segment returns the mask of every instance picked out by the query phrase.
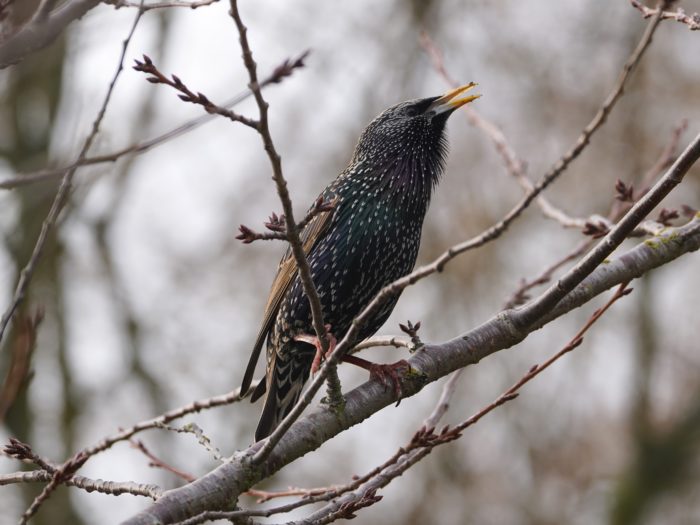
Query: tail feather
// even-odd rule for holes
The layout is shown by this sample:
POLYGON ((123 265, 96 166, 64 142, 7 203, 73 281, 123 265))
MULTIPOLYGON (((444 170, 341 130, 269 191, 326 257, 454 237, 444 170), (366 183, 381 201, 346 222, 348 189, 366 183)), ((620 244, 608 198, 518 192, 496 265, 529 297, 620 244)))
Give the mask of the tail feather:
POLYGON ((264 407, 255 434, 256 442, 270 435, 293 408, 297 402, 310 372, 310 360, 304 359, 299 355, 283 359, 278 355, 274 364, 274 371, 268 374, 266 382, 266 395, 264 407))

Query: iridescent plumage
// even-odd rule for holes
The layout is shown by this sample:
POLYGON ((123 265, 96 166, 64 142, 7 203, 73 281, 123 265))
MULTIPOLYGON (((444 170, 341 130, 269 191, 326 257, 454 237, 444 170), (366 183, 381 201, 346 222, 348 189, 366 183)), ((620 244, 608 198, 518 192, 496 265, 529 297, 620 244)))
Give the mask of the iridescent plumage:
MULTIPOLYGON (((325 201, 335 201, 333 211, 316 215, 302 233, 302 242, 322 305, 324 320, 338 339, 342 338, 353 319, 384 286, 413 270, 420 243, 422 225, 432 192, 441 177, 446 153, 445 122, 453 110, 478 96, 457 97, 474 85, 469 83, 442 96, 408 101, 387 109, 370 123, 361 135, 349 165, 321 194, 325 201)), ((315 349, 313 345, 294 339, 301 334, 313 334, 310 306, 297 273, 293 257, 289 249, 281 262, 269 296, 261 326, 242 385, 242 392, 248 391, 261 350, 267 339, 267 363, 266 378, 253 393, 253 401, 266 393, 265 405, 256 433, 257 441, 269 435, 295 404, 309 375, 315 349)), ((395 296, 362 328, 358 341, 373 335, 387 319, 399 299, 395 296)))

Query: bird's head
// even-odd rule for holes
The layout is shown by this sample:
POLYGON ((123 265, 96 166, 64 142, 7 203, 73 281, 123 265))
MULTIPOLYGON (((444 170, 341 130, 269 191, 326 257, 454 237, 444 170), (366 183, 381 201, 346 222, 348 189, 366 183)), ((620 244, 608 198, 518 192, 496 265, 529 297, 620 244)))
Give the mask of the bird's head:
POLYGON ((480 95, 460 96, 477 85, 473 82, 448 91, 445 95, 407 101, 388 108, 373 120, 362 133, 356 147, 353 159, 354 164, 361 163, 379 167, 398 166, 402 172, 430 177, 432 185, 436 183, 442 171, 447 147, 444 135, 445 124, 449 116, 458 108, 480 97, 480 95))

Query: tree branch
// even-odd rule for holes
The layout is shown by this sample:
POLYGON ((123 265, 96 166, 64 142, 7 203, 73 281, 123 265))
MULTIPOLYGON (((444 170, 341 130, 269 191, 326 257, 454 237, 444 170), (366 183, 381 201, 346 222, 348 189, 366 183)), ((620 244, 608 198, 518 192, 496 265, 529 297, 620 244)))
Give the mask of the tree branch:
MULTIPOLYGON (((257 80, 257 65, 253 58, 247 37, 247 29, 240 16, 237 0, 230 0, 231 14, 238 31, 243 61, 248 73, 250 81, 249 85, 259 109, 259 133, 270 162, 277 191, 282 204, 285 217, 286 235, 298 269, 300 279, 311 309, 313 325, 317 337, 321 343, 323 354, 327 352, 330 343, 324 321, 321 302, 313 281, 310 268, 299 235, 298 225, 294 217, 293 207, 281 166, 281 157, 277 152, 270 133, 268 117, 268 104, 264 99, 257 80)), ((261 462, 272 449, 301 411, 293 410, 268 437, 256 460, 261 462)), ((342 403, 339 380, 332 360, 328 360, 324 377, 329 381, 329 400, 333 406, 342 403)), ((303 395, 298 404, 309 403, 303 395)))
MULTIPOLYGON (((158 485, 148 484, 140 484, 132 482, 121 482, 100 480, 96 480, 77 475, 74 475, 63 482, 65 485, 75 487, 89 492, 97 492, 110 495, 118 496, 124 494, 130 494, 138 496, 144 496, 156 500, 162 495, 163 491, 158 485)), ((23 483, 50 482, 53 476, 52 472, 44 470, 36 470, 0 475, 0 486, 23 483)))
MULTIPOLYGON (((172 1, 148 3, 143 6, 143 10, 147 11, 156 9, 185 7, 193 10, 202 7, 211 5, 220 1, 221 0, 196 0, 191 2, 177 1, 172 1)), ((124 7, 128 8, 139 7, 139 3, 126 0, 103 0, 105 4, 113 5, 117 10, 124 7)))
MULTIPOLYGON (((26 174, 22 174, 0 181, 0 190, 6 190, 29 185, 61 177, 67 172, 85 166, 114 162, 124 156, 144 153, 192 130, 197 128, 215 118, 217 114, 206 114, 191 120, 167 132, 145 141, 135 144, 114 152, 93 157, 87 157, 63 168, 46 169, 26 174)), ((308 54, 307 50, 295 58, 284 60, 260 83, 261 89, 273 84, 277 84, 293 74, 294 70, 304 67, 304 60, 308 54)), ((230 109, 253 94, 249 88, 225 102, 221 106, 226 109, 230 109)))
POLYGON ((261 462, 274 444, 310 403, 328 376, 334 372, 334 368, 351 348, 361 328, 387 300, 425 277, 442 271, 445 265, 460 254, 483 245, 497 238, 504 233, 538 195, 542 193, 551 183, 563 173, 568 166, 583 150, 589 142, 591 136, 605 121, 607 116, 622 93, 628 77, 639 62, 649 45, 660 20, 657 15, 648 25, 638 44, 626 62, 614 88, 592 120, 584 129, 574 145, 537 183, 503 219, 476 237, 453 246, 431 263, 422 267, 384 287, 369 304, 353 321, 349 329, 310 385, 300 398, 297 404, 270 437, 268 442, 255 456, 254 461, 261 462))
POLYGON ((601 263, 616 247, 620 245, 641 221, 680 183, 687 172, 700 156, 700 133, 690 144, 666 173, 631 209, 603 239, 600 243, 575 266, 546 291, 536 300, 516 311, 514 319, 518 327, 525 327, 536 321, 551 309, 601 263))
POLYGON ((236 113, 229 109, 215 104, 209 100, 210 99, 200 92, 195 93, 188 88, 177 75, 172 75, 172 79, 160 72, 153 62, 147 55, 143 55, 143 61, 135 60, 134 70, 145 73, 152 76, 146 78, 150 83, 167 85, 175 89, 180 92, 179 98, 184 101, 200 105, 210 114, 217 114, 225 117, 234 122, 238 122, 256 130, 259 130, 259 123, 256 121, 236 113))
MULTIPOLYGON (((43 221, 40 232, 29 260, 20 273, 19 280, 9 306, 0 320, 0 343, 7 327, 17 309, 23 301, 36 266, 41 256, 50 232, 54 227, 59 215, 63 209, 72 186, 72 181, 77 165, 84 161, 93 142, 98 133, 113 91, 117 81, 123 69, 123 63, 129 43, 144 12, 139 10, 135 18, 129 33, 123 42, 117 68, 110 83, 101 107, 96 118, 93 123, 91 131, 84 143, 74 167, 68 170, 64 175, 47 217, 43 221)), ((60 9, 67 9, 72 4, 67 4, 60 9)))
POLYGON ((700 29, 700 14, 696 12, 691 15, 687 15, 682 8, 679 7, 676 12, 666 11, 662 8, 650 8, 644 5, 640 2, 636 0, 630 0, 631 5, 642 13, 644 18, 648 18, 661 12, 661 19, 666 20, 671 19, 684 24, 687 25, 689 30, 694 31, 700 29))
POLYGON ((34 17, 21 28, 0 44, 0 70, 19 62, 28 55, 51 44, 71 22, 80 18, 91 9, 97 6, 101 0, 69 0, 56 10, 34 17))
MULTIPOLYGON (((700 216, 696 216, 690 223, 678 228, 671 228, 655 239, 645 241, 619 257, 601 265, 541 319, 524 329, 517 329, 514 320, 515 310, 504 311, 472 330, 452 340, 439 344, 428 344, 408 360, 413 371, 410 377, 403 378, 402 387, 404 398, 414 395, 427 384, 461 368, 478 363, 483 358, 521 342, 530 333, 590 300, 611 287, 624 283, 690 252, 700 249, 700 216)), ((183 520, 207 510, 223 509, 241 493, 294 460, 315 449, 339 433, 364 420, 396 400, 394 389, 386 389, 379 381, 370 380, 347 394, 345 398, 345 408, 341 416, 327 407, 320 407, 294 424, 263 463, 253 463, 252 457, 260 447, 259 443, 237 454, 231 461, 219 467, 191 484, 165 493, 162 498, 148 509, 125 522, 129 525, 159 525, 183 520)))

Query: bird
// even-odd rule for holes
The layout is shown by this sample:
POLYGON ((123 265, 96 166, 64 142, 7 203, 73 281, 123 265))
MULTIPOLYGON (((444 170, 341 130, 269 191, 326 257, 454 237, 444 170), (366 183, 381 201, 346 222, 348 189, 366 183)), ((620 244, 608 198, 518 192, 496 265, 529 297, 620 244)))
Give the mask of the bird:
MULTIPOLYGON (((310 209, 322 202, 333 204, 330 211, 315 214, 300 234, 302 245, 320 301, 331 345, 346 333, 352 321, 384 286, 411 272, 415 264, 420 243, 422 226, 432 194, 443 174, 447 152, 445 126, 448 118, 456 109, 477 99, 482 95, 465 95, 477 84, 470 82, 442 95, 406 101, 388 108, 371 121, 361 133, 348 166, 322 192, 310 209)), ((256 442, 269 436, 295 405, 310 374, 317 369, 323 355, 313 327, 310 304, 305 294, 293 254, 289 247, 280 263, 268 297, 261 324, 240 389, 244 397, 250 388, 260 354, 266 341, 266 376, 254 390, 251 398, 253 402, 265 395, 264 407, 255 433, 256 442)), ((395 295, 359 330, 358 342, 372 336, 389 317, 400 296, 395 295)), ((348 360, 374 372, 393 365, 376 365, 355 356, 346 356, 348 360)))

